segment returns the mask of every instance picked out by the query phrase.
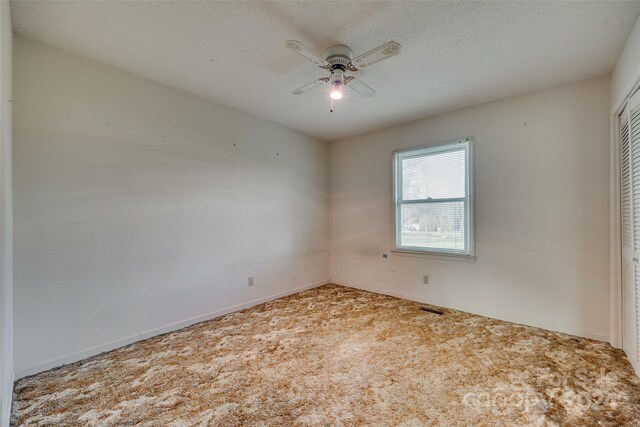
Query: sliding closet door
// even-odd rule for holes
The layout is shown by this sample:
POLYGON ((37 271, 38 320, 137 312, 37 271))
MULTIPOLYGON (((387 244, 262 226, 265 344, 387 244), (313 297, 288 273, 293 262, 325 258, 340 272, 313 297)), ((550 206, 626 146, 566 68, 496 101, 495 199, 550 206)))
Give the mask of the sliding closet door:
POLYGON ((640 253, 640 92, 632 97, 620 117, 621 187, 621 219, 622 241, 622 272, 623 348, 637 373, 638 372, 639 350, 639 308, 638 300, 640 285, 640 265, 639 261, 640 253))

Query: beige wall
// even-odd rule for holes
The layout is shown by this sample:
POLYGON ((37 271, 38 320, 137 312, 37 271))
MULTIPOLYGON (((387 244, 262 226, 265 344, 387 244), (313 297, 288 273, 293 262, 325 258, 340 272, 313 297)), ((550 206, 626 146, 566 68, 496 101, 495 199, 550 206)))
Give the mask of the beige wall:
POLYGON ((331 143, 330 149, 331 185, 330 215, 331 279, 335 282, 455 308, 515 322, 606 340, 609 334, 609 134, 610 78, 605 76, 586 81, 524 95, 426 119, 331 143), (475 187, 476 263, 392 255, 382 258, 393 246, 392 191, 392 150, 467 136, 475 137, 475 187), (422 274, 430 275, 430 285, 422 285, 422 274))
POLYGON ((20 376, 91 355, 148 336, 328 280, 327 216, 328 166, 328 144, 271 123, 21 37, 16 37, 14 71, 15 339, 16 372, 20 376), (247 285, 249 275, 256 279, 253 288, 247 285))

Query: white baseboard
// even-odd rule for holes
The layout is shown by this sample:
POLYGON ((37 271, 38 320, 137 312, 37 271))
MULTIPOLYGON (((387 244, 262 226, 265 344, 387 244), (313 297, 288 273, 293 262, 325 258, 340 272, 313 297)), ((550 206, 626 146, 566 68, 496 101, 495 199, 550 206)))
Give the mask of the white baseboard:
POLYGON ((322 281, 292 289, 256 299, 240 304, 221 309, 202 315, 194 317, 188 319, 117 340, 93 347, 58 358, 16 371, 15 373, 16 379, 18 379, 54 368, 81 360, 104 352, 109 351, 146 339, 169 332, 175 331, 191 325, 216 318, 226 314, 244 309, 283 297, 328 284, 329 280, 322 281))
POLYGON ((593 333, 585 331, 568 328, 560 328, 554 325, 548 324, 531 324, 521 319, 513 318, 507 318, 497 313, 477 309, 469 307, 461 306, 452 307, 447 304, 430 299, 429 300, 417 296, 400 293, 390 290, 379 290, 360 285, 333 280, 330 282, 339 285, 395 297, 425 304, 428 304, 453 309, 487 317, 498 320, 539 328, 547 330, 600 341, 609 342, 609 335, 593 333))

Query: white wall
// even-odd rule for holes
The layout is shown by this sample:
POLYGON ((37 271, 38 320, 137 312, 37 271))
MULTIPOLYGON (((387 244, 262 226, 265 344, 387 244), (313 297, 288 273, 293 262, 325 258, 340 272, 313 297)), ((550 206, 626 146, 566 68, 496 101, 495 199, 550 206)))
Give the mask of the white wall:
POLYGON ((50 47, 16 36, 14 48, 14 194, 15 220, 15 364, 18 377, 93 354, 182 325, 328 280, 328 144, 251 116, 50 47), (255 287, 247 287, 247 276, 255 276, 255 287))
POLYGON ((609 127, 610 92, 609 75, 586 81, 524 95, 397 126, 357 137, 331 143, 330 239, 331 279, 336 282, 525 324, 606 340, 609 334, 609 127), (392 150, 467 136, 475 136, 475 187, 476 263, 392 255, 382 258, 393 246, 392 191, 392 150), (430 274, 430 285, 422 285, 422 274, 430 274))
POLYGON ((13 288, 12 203, 12 103, 12 49, 13 45, 9 1, 2 1, 0 5, 0 426, 8 426, 9 422, 13 385, 13 333, 12 292, 13 288))

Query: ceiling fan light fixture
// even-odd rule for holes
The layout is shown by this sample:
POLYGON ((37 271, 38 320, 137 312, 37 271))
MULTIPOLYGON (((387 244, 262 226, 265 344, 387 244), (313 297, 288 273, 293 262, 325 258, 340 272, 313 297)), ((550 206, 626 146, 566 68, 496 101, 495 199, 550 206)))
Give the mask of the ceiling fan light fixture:
POLYGON ((342 99, 343 95, 342 90, 342 85, 338 82, 334 82, 332 85, 332 89, 330 94, 330 98, 334 100, 338 100, 342 99))
POLYGON ((330 98, 333 100, 339 100, 343 97, 344 75, 344 71, 341 69, 335 69, 331 71, 330 81, 330 85, 331 89, 330 94, 330 98))

